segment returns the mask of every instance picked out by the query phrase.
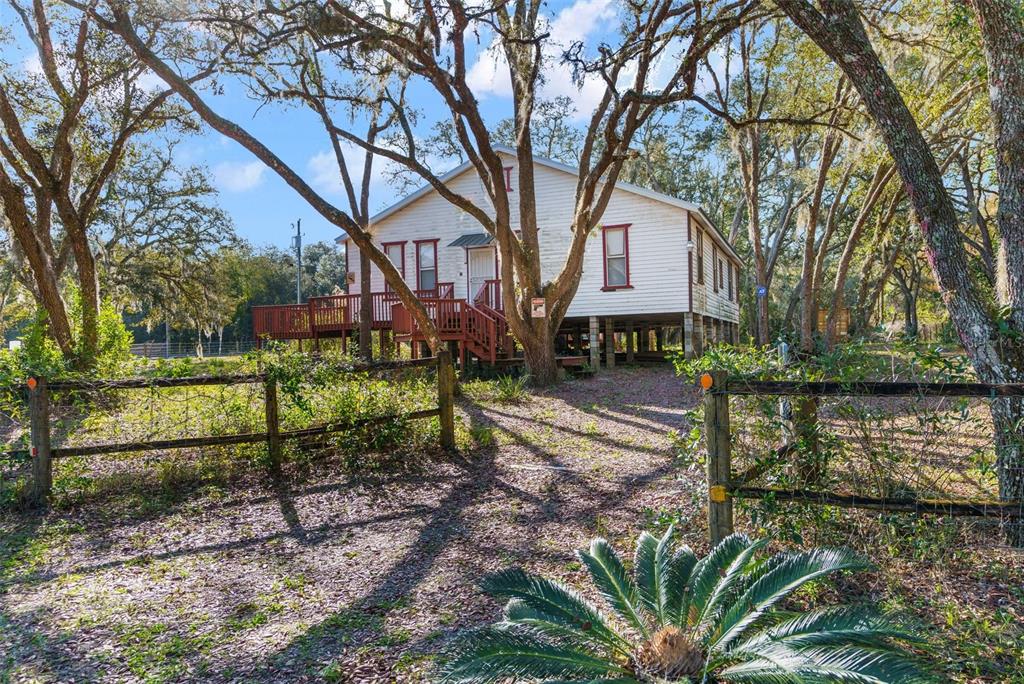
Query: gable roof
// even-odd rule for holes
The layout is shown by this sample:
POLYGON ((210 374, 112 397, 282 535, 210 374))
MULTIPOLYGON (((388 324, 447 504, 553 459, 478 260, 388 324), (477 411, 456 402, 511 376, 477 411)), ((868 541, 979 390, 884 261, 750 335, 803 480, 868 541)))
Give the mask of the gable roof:
MULTIPOLYGON (((699 222, 716 234, 718 239, 736 261, 741 262, 740 258, 733 247, 700 206, 678 198, 619 180, 615 185, 616 189, 640 196, 685 210, 697 217, 699 222)), ((370 226, 398 212, 436 189, 432 185, 426 184, 373 216, 370 220, 370 226)), ((544 157, 534 156, 533 160, 535 164, 563 172, 578 177, 579 169, 544 157)), ((467 160, 439 177, 440 181, 446 184, 471 168, 473 164, 467 160)), ((514 148, 503 145, 495 145, 493 150, 517 158, 517 152, 514 148)), ((343 235, 337 239, 342 242, 347 236, 343 235)))

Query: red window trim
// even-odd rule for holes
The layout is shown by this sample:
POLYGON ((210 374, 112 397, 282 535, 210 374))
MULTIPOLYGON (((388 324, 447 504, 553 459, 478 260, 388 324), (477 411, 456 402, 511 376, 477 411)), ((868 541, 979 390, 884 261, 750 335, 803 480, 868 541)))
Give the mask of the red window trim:
POLYGON ((507 166, 503 167, 505 183, 505 190, 510 193, 513 190, 512 185, 512 177, 513 166, 507 166))
MULTIPOLYGON (((400 269, 400 273, 403 281, 406 281, 405 252, 405 246, 408 241, 404 240, 402 241, 398 241, 382 242, 382 250, 387 257, 388 246, 389 247, 397 245, 401 246, 400 269)), ((385 279, 385 291, 391 291, 391 287, 385 279)))
POLYGON ((344 291, 348 292, 350 288, 348 274, 352 272, 351 267, 349 243, 351 238, 347 238, 342 241, 345 264, 345 272, 342 285, 341 286, 344 291))
POLYGON ((633 288, 631 283, 629 249, 628 230, 631 224, 621 224, 602 226, 602 251, 603 279, 604 285, 601 291, 610 291, 633 288), (608 285, 606 230, 622 230, 623 234, 623 249, 625 261, 626 283, 623 285, 608 285))
POLYGON ((414 255, 416 266, 416 290, 424 289, 421 286, 419 248, 421 244, 433 244, 434 254, 435 286, 439 281, 438 246, 439 238, 427 239, 414 240, 414 255))
POLYGON ((717 245, 713 243, 712 260, 713 267, 712 271, 713 285, 713 290, 716 294, 719 290, 719 261, 717 245))
POLYGON ((704 271, 705 267, 704 252, 703 254, 704 242, 703 237, 704 235, 703 230, 698 227, 696 230, 695 249, 697 254, 696 259, 697 284, 705 284, 705 276, 704 271))

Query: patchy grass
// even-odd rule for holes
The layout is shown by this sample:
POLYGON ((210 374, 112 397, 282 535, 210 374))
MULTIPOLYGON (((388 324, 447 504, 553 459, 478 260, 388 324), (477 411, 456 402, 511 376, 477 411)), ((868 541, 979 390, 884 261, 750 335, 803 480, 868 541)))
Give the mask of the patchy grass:
MULTIPOLYGON (((212 450, 160 467, 162 459, 112 458, 122 471, 96 473, 88 463, 68 462, 67 481, 58 506, 44 517, 0 513, 0 681, 429 682, 437 659, 457 631, 493 621, 501 606, 478 595, 480 575, 507 565, 520 565, 581 587, 584 571, 572 551, 599 534, 622 548, 632 543, 638 530, 676 525, 685 541, 702 554, 706 549, 703 472, 678 456, 680 436, 691 433, 687 411, 698 406, 698 396, 666 368, 621 369, 533 394, 527 403, 507 404, 475 393, 481 385, 467 382, 459 413, 459 458, 436 460, 418 439, 393 452, 352 457, 295 447, 283 482, 273 482, 256 463, 212 450)), ((806 543, 868 544, 879 569, 824 590, 914 613, 925 627, 945 681, 968 682, 1021 682, 1024 567, 1021 556, 965 537, 964 526, 910 518, 849 517, 827 509, 828 516, 807 521, 788 511, 806 543)), ((756 532, 762 525, 741 512, 739 527, 756 532)))

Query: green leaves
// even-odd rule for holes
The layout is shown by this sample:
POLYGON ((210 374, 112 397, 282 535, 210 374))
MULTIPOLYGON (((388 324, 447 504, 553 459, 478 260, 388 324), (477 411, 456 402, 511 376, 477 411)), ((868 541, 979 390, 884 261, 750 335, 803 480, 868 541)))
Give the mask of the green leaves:
POLYGON ((569 587, 520 570, 506 570, 486 577, 482 588, 493 596, 509 598, 503 621, 467 636, 458 644, 442 674, 447 682, 545 681, 549 684, 577 681, 605 684, 625 684, 664 676, 669 672, 646 671, 653 631, 670 625, 682 629, 688 644, 706 644, 696 655, 707 660, 706 680, 788 684, 847 682, 856 684, 911 683, 933 681, 921 665, 902 651, 898 643, 918 641, 900 619, 880 614, 869 606, 821 608, 801 615, 778 611, 777 604, 808 582, 840 570, 864 568, 867 563, 848 550, 822 548, 757 558, 765 543, 736 534, 724 540, 699 562, 689 548, 673 549, 671 526, 660 539, 644 532, 637 540, 632 577, 607 541, 598 538, 578 553, 603 599, 639 639, 634 641, 616 632, 597 608, 569 587))
POLYGON ((672 575, 671 539, 675 528, 671 524, 660 541, 648 532, 643 532, 638 539, 634 562, 634 571, 640 600, 643 607, 662 625, 668 622, 667 615, 672 575))
POLYGON ((862 569, 868 567, 867 563, 851 551, 844 549, 814 549, 809 551, 785 556, 769 571, 760 577, 742 594, 733 601, 717 626, 717 636, 713 636, 711 644, 713 648, 722 648, 738 637, 770 608, 808 582, 833 572, 845 569, 862 569))
POLYGON ((645 638, 649 638, 650 632, 639 612, 637 587, 626 571, 621 560, 605 539, 598 538, 592 541, 588 552, 580 549, 577 553, 580 559, 588 569, 594 582, 602 596, 617 614, 645 638))
POLYGON ((453 657, 442 670, 442 681, 481 684, 507 679, 547 679, 554 678, 590 681, 594 679, 627 674, 626 670, 610 661, 583 649, 562 643, 555 644, 547 641, 531 630, 498 625, 473 633, 460 644, 453 657))
POLYGON ((487 594, 495 597, 514 599, 506 609, 506 620, 542 623, 536 626, 552 631, 573 631, 584 641, 601 643, 619 651, 628 652, 629 644, 625 639, 610 629, 600 611, 576 592, 560 583, 531 574, 519 569, 508 569, 485 577, 480 587, 487 594))

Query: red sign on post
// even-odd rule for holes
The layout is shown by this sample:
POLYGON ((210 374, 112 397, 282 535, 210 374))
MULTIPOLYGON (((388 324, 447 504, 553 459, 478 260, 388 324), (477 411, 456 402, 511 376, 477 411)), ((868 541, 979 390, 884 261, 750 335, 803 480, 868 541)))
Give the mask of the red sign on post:
POLYGON ((531 318, 546 318, 546 302, 544 298, 532 298, 531 303, 531 318))

